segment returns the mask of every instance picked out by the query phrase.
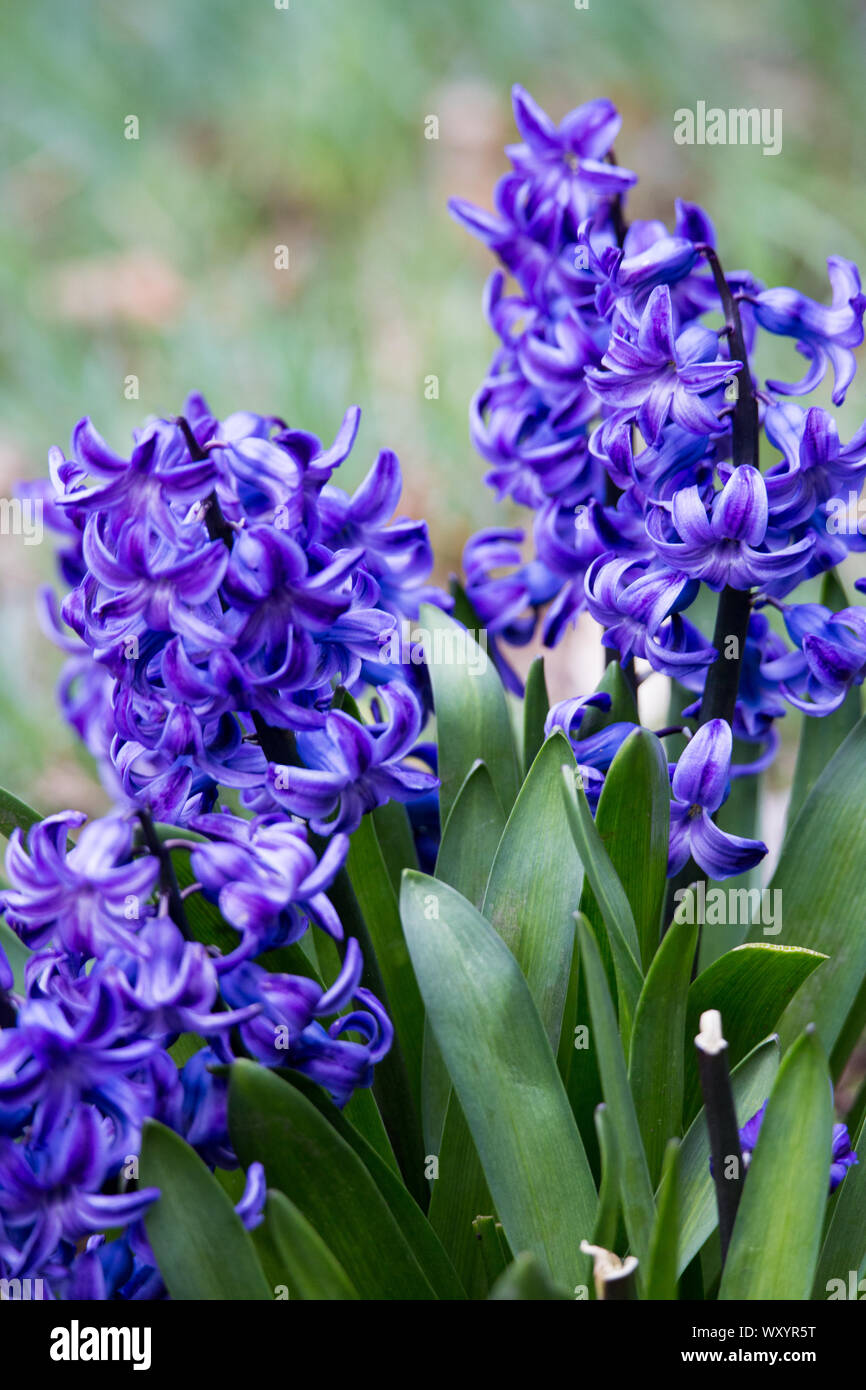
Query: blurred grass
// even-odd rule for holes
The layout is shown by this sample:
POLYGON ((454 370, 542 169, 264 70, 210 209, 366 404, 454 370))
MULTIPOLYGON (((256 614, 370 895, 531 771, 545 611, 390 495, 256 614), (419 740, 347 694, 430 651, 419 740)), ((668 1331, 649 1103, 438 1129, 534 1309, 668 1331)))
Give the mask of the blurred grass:
MULTIPOLYGON (((445 199, 455 193, 488 205, 512 130, 508 89, 519 80, 556 116, 594 95, 609 94, 624 112, 617 157, 642 175, 629 215, 670 217, 676 195, 705 203, 716 221, 724 263, 826 298, 826 254, 862 255, 866 238, 863 74, 866 20, 856 0, 820 7, 811 0, 696 6, 688 0, 593 0, 584 12, 567 0, 441 0, 427 7, 388 0, 291 0, 288 12, 265 0, 153 0, 145 5, 34 0, 25 7, 4 6, 0 85, 0 296, 0 494, 9 495, 15 476, 41 473, 49 444, 67 442, 73 422, 87 412, 117 447, 147 413, 175 413, 188 389, 203 389, 220 415, 241 408, 277 413, 331 438, 348 403, 361 403, 365 422, 345 479, 357 483, 383 444, 398 450, 406 478, 406 511, 430 519, 443 575, 457 566, 464 538, 477 526, 501 518, 467 438, 466 411, 493 347, 479 304, 490 260, 447 216, 445 199), (703 98, 709 105, 783 108, 784 152, 769 159, 757 148, 678 148, 672 141, 673 111, 703 98), (274 270, 274 247, 289 246, 290 270, 274 270), (138 116, 140 139, 123 139, 126 116, 138 116), (423 138, 427 115, 440 119, 439 140, 423 138), (140 399, 124 399, 124 379, 138 376, 140 399), (439 399, 425 400, 424 380, 439 377, 439 399)), ((100 804, 69 737, 54 716, 53 685, 58 662, 33 620, 33 591, 51 572, 50 550, 0 539, 0 781, 44 808, 100 804)), ((841 417, 845 438, 864 415, 864 391, 855 384, 841 417)), ((793 369, 791 346, 774 343, 765 368, 785 375, 793 369)))

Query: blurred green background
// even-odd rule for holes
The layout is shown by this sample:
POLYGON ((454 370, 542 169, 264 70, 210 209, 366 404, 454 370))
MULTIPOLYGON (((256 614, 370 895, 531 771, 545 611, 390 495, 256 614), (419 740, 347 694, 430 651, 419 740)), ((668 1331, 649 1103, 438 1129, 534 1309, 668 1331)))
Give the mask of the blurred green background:
MULTIPOLYGON (((203 390, 219 415, 240 408, 277 413, 330 439, 350 402, 364 407, 361 435, 342 482, 357 483, 382 445, 394 447, 404 464, 406 513, 429 518, 443 576, 455 568, 470 530, 508 515, 483 485, 484 468, 467 443, 467 407, 494 346, 479 306, 491 259, 446 214, 452 193, 488 205, 513 130, 508 91, 515 80, 527 86, 556 119, 591 96, 610 95, 624 114, 617 158, 642 174, 628 215, 670 217, 677 194, 702 202, 715 218, 724 263, 826 298, 826 254, 862 257, 866 233, 863 81, 866 19, 859 0, 737 0, 699 7, 691 0, 590 0, 586 10, 567 0, 435 0, 290 0, 286 11, 270 0, 30 1, 3 7, 0 271, 0 495, 10 496, 16 477, 39 475, 51 443, 67 444, 73 422, 86 413, 118 448, 146 414, 175 414, 189 388, 203 390), (703 99, 710 105, 783 108, 783 152, 772 159, 755 147, 676 147, 673 112, 703 99), (277 245, 289 247, 290 269, 273 267, 277 245), (425 139, 425 117, 439 118, 439 140, 425 139), (129 115, 138 117, 139 140, 123 138, 129 115), (439 399, 424 397, 429 375, 439 377, 439 399), (125 399, 124 382, 138 377, 139 399, 125 399)), ((34 592, 51 574, 51 548, 0 536, 0 781, 44 810, 101 805, 101 794, 54 711, 53 684, 60 661, 34 623, 34 592)), ((864 388, 855 384, 840 420, 846 439, 864 415, 864 388)), ((793 371, 791 346, 781 342, 767 369, 793 371)), ((567 680, 591 685, 572 649, 567 680)))

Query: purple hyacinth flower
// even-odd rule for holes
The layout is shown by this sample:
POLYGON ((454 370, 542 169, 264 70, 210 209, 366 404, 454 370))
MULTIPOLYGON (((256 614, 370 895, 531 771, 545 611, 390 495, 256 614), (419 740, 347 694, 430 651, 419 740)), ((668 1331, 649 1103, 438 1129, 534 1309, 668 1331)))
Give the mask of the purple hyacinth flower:
POLYGON ((11 1273, 17 1276, 39 1271, 62 1241, 76 1242, 82 1237, 136 1219, 159 1195, 159 1189, 149 1188, 118 1195, 103 1195, 101 1189, 113 1168, 107 1123, 90 1106, 79 1106, 54 1130, 50 1144, 34 1147, 0 1137, 0 1219, 19 1248, 11 1263, 11 1273))
POLYGON ((280 814, 260 815, 251 821, 223 812, 194 818, 193 828, 213 837, 209 843, 196 846, 191 855, 191 869, 209 897, 216 900, 226 921, 240 932, 243 939, 239 952, 225 959, 232 960, 299 940, 311 919, 336 940, 342 939, 343 927, 326 893, 345 857, 349 846, 345 836, 336 835, 319 861, 307 840, 306 828, 280 814))
POLYGON ((585 583, 586 605, 593 617, 605 628, 603 644, 619 652, 623 666, 632 655, 647 659, 654 669, 681 679, 702 669, 716 658, 716 649, 705 642, 699 631, 675 610, 692 602, 697 585, 687 574, 666 569, 649 570, 631 557, 613 558, 608 554, 593 562, 587 571, 585 583))
POLYGON ((816 407, 806 411, 790 402, 766 409, 765 428, 768 439, 784 454, 783 460, 769 468, 764 475, 767 491, 771 526, 788 529, 810 521, 816 509, 833 497, 853 491, 859 494, 866 471, 866 425, 861 426, 848 445, 841 445, 835 420, 825 411, 816 407))
POLYGON ((265 1171, 261 1162, 252 1162, 247 1171, 243 1194, 235 1206, 235 1210, 246 1230, 252 1230, 259 1226, 264 1219, 264 1210, 267 1187, 265 1171))
MULTIPOLYGON (((842 1181, 849 1167, 857 1164, 859 1160, 851 1148, 850 1138, 846 1125, 842 1123, 836 1123, 833 1127, 831 1164, 829 1178, 829 1193, 833 1193, 842 1181)), ((758 1110, 739 1131, 740 1141, 744 1167, 748 1167, 761 1130, 767 1106, 767 1100, 758 1110)))
POLYGON ((763 842, 731 835, 718 827, 711 818, 727 797, 732 749, 732 732, 729 724, 723 719, 712 719, 701 727, 686 746, 673 772, 668 877, 672 877, 685 867, 690 855, 711 879, 722 880, 739 874, 755 866, 768 851, 763 842))
POLYGON ((773 288, 747 298, 752 305, 757 322, 767 331, 796 339, 799 352, 808 359, 810 366, 805 376, 796 383, 768 381, 770 388, 786 395, 799 396, 811 393, 823 379, 829 361, 834 371, 833 404, 842 405, 856 369, 856 361, 852 349, 863 343, 863 316, 866 309, 866 296, 862 295, 859 271, 854 263, 842 257, 829 257, 827 263, 832 293, 832 305, 827 307, 788 287, 773 288))
POLYGON ((743 364, 718 357, 718 336, 710 330, 692 324, 676 336, 670 290, 666 284, 654 289, 642 313, 635 343, 616 331, 612 336, 600 370, 587 369, 586 378, 603 405, 634 416, 648 445, 657 442, 668 419, 694 434, 707 435, 725 428, 705 396, 718 390, 743 364))
POLYGON ((525 89, 516 84, 512 90, 514 117, 524 143, 505 147, 515 171, 530 180, 531 189, 529 215, 538 206, 547 202, 568 210, 575 226, 579 225, 597 199, 622 194, 637 182, 637 175, 605 160, 621 126, 621 118, 610 100, 598 99, 588 102, 569 113, 557 127, 525 89))
POLYGON ((67 997, 27 998, 18 1012, 15 1027, 0 1032, 0 1111, 12 1112, 24 1105, 37 1108, 31 1129, 34 1142, 50 1142, 53 1129, 81 1098, 114 1117, 120 1131, 136 1132, 144 1117, 142 1099, 126 1078, 156 1053, 159 1044, 146 1036, 132 1036, 121 998, 106 980, 93 976, 82 978, 74 994, 70 990, 67 997))
MULTIPOLYGON (((838 708, 853 685, 861 685, 866 677, 866 611, 851 607, 834 614, 821 604, 799 604, 783 607, 783 614, 787 630, 797 649, 779 656, 767 665, 764 673, 778 682, 781 694, 793 705, 811 715, 826 716, 838 708)), ((859 588, 863 581, 856 581, 859 588)))
POLYGON ((403 803, 424 794, 439 784, 435 776, 406 766, 401 761, 411 753, 421 731, 422 710, 411 690, 400 682, 391 682, 378 689, 391 717, 366 726, 339 710, 328 713, 324 729, 299 733, 296 746, 304 767, 270 766, 268 776, 270 790, 274 800, 292 814, 308 819, 312 830, 317 834, 350 833, 357 828, 364 813, 393 799, 403 803))
POLYGON ((255 1003, 242 1010, 211 1012, 219 994, 219 984, 215 963, 203 944, 185 940, 179 928, 167 917, 159 917, 148 922, 146 937, 149 954, 144 959, 112 951, 106 958, 117 999, 122 1002, 127 1012, 127 1028, 150 1038, 165 1038, 184 1032, 195 1033, 206 1037, 222 1033, 244 1022, 257 1011, 255 1003))
POLYGON ((767 534, 769 512, 766 483, 760 472, 751 465, 743 464, 733 470, 722 490, 705 501, 697 485, 685 487, 676 492, 670 504, 654 506, 647 515, 647 532, 659 556, 673 567, 701 580, 717 593, 727 585, 741 589, 767 584, 803 569, 815 540, 810 534, 788 546, 773 550, 763 548, 767 534), (678 537, 676 541, 667 538, 668 523, 678 537))
POLYGON ((157 859, 149 857, 130 860, 134 828, 131 821, 112 816, 86 825, 74 847, 67 849, 67 833, 85 822, 84 814, 68 811, 50 817, 29 829, 25 845, 20 829, 12 833, 6 855, 6 874, 13 888, 0 896, 0 904, 10 925, 30 948, 52 939, 71 953, 99 957, 112 946, 121 945, 139 955, 147 949, 136 934, 139 921, 146 917, 145 903, 155 887, 159 870, 157 859))
POLYGON ((144 630, 179 633, 206 648, 227 644, 228 639, 201 612, 214 597, 226 572, 229 554, 220 540, 193 545, 167 540, 136 519, 124 522, 116 534, 108 533, 105 514, 97 514, 87 525, 84 535, 84 554, 91 578, 85 582, 85 608, 98 645, 120 643, 132 633, 144 630))

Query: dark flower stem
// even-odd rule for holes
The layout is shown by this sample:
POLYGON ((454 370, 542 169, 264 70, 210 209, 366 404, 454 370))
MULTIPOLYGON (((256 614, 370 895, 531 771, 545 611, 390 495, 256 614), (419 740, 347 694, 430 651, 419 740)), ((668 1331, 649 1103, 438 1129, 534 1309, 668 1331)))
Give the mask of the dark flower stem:
POLYGON ((175 924, 181 931, 186 940, 191 941, 195 939, 188 923, 183 901, 170 852, 160 839, 156 831, 150 810, 146 808, 138 811, 138 816, 148 850, 159 861, 161 889, 167 895, 170 915, 175 924))
POLYGON ((725 1260, 741 1195, 744 1178, 743 1161, 727 1056, 727 1043, 722 1034, 720 1017, 715 1010, 701 1015, 701 1031, 695 1039, 699 1074, 710 1144, 711 1162, 718 1210, 722 1265, 725 1260), (728 1169, 732 1166, 734 1171, 729 1177, 728 1169))
MULTIPOLYGON (((726 586, 720 594, 713 639, 718 655, 708 672, 700 710, 699 724, 704 724, 713 718, 722 718, 733 724, 743 654, 751 610, 751 592, 726 586), (725 648, 733 638, 735 643, 732 656, 726 655, 725 648)), ((703 253, 712 271, 724 314, 732 359, 742 361, 743 365, 737 374, 738 394, 731 417, 732 433, 732 459, 735 467, 745 463, 759 467, 759 417, 741 319, 737 303, 726 280, 716 252, 712 247, 703 246, 703 253)))

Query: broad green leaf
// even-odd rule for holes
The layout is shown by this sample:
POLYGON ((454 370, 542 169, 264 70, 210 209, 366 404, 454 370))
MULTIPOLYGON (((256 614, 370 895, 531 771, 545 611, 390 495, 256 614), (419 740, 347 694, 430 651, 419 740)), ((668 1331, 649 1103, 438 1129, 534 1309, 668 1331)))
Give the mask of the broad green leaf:
MULTIPOLYGON (((633 912, 644 970, 648 969, 658 947, 665 898, 670 816, 670 784, 666 757, 659 738, 644 729, 636 729, 620 747, 608 771, 600 797, 595 820, 596 827, 616 873, 625 891, 633 912)), ((586 904, 581 909, 593 920, 586 904)))
POLYGON ((140 1167, 142 1187, 158 1187, 161 1196, 145 1213, 145 1228, 161 1274, 172 1300, 269 1301, 272 1297, 250 1238, 225 1191, 195 1151, 173 1131, 155 1121, 144 1122, 140 1167))
POLYGON ((384 984, 389 1012, 405 1059, 412 1093, 419 1115, 424 1011, 401 927, 397 897, 391 883, 371 816, 364 816, 351 838, 346 868, 371 939, 384 984))
POLYGON ((34 825, 42 821, 43 817, 29 806, 5 789, 0 788, 0 834, 8 839, 15 829, 21 829, 24 834, 34 825))
POLYGON ((698 936, 698 926, 674 922, 668 930, 646 976, 636 1010, 629 1060, 629 1080, 653 1185, 659 1181, 668 1140, 681 1134, 684 1081, 684 1046, 689 985, 698 936))
MULTIPOLYGON (((232 1066, 229 1091, 229 1126, 233 1144, 244 1167, 257 1160, 263 1163, 269 1183, 278 1188, 292 1201, 330 1249, 362 1299, 426 1300, 436 1296, 373 1177, 351 1145, 296 1087, 254 1063, 242 1059, 232 1066)), ((381 1170, 390 1174, 384 1162, 381 1170)))
MULTIPOLYGON (((433 1182, 429 1217, 454 1261, 460 1278, 471 1297, 484 1297, 489 1283, 478 1243, 472 1236, 471 1223, 476 1216, 492 1211, 492 1203, 469 1130, 451 1086, 451 1079, 427 1017, 425 1023, 423 1078, 425 1153, 438 1156, 440 1172, 447 1176, 433 1182)), ((449 884, 479 908, 505 824, 505 817, 485 764, 479 761, 474 765, 461 788, 444 830, 437 860, 436 877, 449 884)))
MULTIPOLYGON (((854 686, 849 691, 841 706, 831 714, 820 718, 803 716, 796 764, 787 815, 787 827, 792 827, 813 786, 841 744, 856 725, 861 717, 861 687, 854 686)), ((834 613, 849 606, 849 600, 835 572, 831 570, 823 576, 820 602, 834 613)))
POLYGON ((595 691, 608 694, 611 698, 611 706, 607 711, 589 706, 581 723, 581 738, 588 737, 615 722, 639 722, 634 690, 618 660, 610 660, 595 691))
MULTIPOLYGON (((680 1216, 678 1274, 682 1274, 717 1227, 718 1221, 713 1179, 710 1170, 709 1142, 705 1115, 702 1108, 685 1134, 680 1151, 680 1216)), ((779 1046, 777 1038, 771 1037, 759 1044, 730 1074, 738 1123, 742 1127, 760 1108, 768 1096, 779 1066, 779 1046)))
MULTIPOLYGON (((812 1293, 813 1299, 826 1300, 832 1292, 839 1293, 839 1285, 830 1286, 831 1280, 842 1280, 845 1287, 845 1298, 850 1297, 850 1274, 854 1272, 856 1285, 866 1268, 866 1122, 856 1136, 855 1151, 859 1160, 857 1165, 849 1168, 832 1201, 832 1212, 822 1247, 812 1293)), ((858 1301, 862 1299, 862 1293, 858 1290, 858 1301)))
POLYGON ((480 1246, 474 1235, 472 1224, 477 1217, 494 1214, 494 1204, 473 1137, 457 1096, 452 1088, 449 1096, 440 1147, 429 1151, 438 1155, 438 1175, 433 1183, 429 1211, 429 1223, 444 1246, 470 1299, 484 1298, 489 1287, 488 1277, 480 1246))
POLYGON ((679 1180, 680 1143, 673 1138, 668 1145, 664 1156, 662 1176, 658 1194, 656 1220, 651 1239, 646 1280, 646 1299, 670 1301, 677 1299, 677 1242, 679 1223, 679 1180))
POLYGON ((490 1301, 570 1301, 573 1295, 564 1289, 558 1287, 551 1282, 543 1265, 532 1253, 520 1253, 502 1275, 491 1292, 490 1301))
POLYGON ((578 1245, 594 1227, 597 1199, 590 1171, 545 1032, 519 966, 498 934, 470 903, 448 886, 426 876, 409 872, 404 875, 401 905, 407 940, 431 1022, 479 1155, 490 1191, 512 1250, 534 1252, 556 1280, 568 1287, 580 1282, 587 1265, 578 1245))
POLYGON ((698 1032, 700 1015, 707 1009, 716 1009, 721 1013, 728 1047, 729 1066, 733 1066, 776 1027, 787 1005, 816 967, 826 968, 823 957, 814 951, 762 942, 740 946, 722 956, 696 979, 689 990, 686 1029, 686 1062, 685 1119, 688 1124, 701 1104, 697 1064, 692 1041, 698 1032))
POLYGON ((365 1087, 358 1087, 355 1091, 341 1113, 357 1132, 371 1147, 402 1183, 399 1166, 394 1153, 372 1089, 365 1087))
POLYGON ((382 854, 395 895, 399 894, 401 876, 404 868, 418 868, 418 860, 406 807, 397 801, 390 800, 383 805, 375 808, 370 813, 382 854))
POLYGON ((501 1225, 493 1215, 477 1216, 472 1223, 473 1232, 479 1247, 488 1285, 492 1289, 511 1261, 507 1254, 501 1225))
POLYGON ((631 1091, 614 1009, 600 956, 591 927, 584 917, 578 913, 577 926, 581 965, 586 977, 592 1028, 592 1038, 602 1084, 602 1089, 618 1151, 621 1177, 620 1187, 623 1211, 631 1252, 642 1262, 646 1260, 655 1216, 653 1191, 631 1091))
POLYGON ((480 909, 490 872, 506 823, 506 818, 486 765, 480 760, 474 763, 461 787, 443 830, 436 863, 436 877, 449 884, 480 909))
POLYGON ((616 977, 620 1027, 624 1048, 628 1048, 634 1015, 643 981, 638 959, 640 950, 634 918, 626 895, 599 835, 582 787, 576 786, 573 769, 564 764, 561 771, 562 789, 571 830, 590 886, 603 919, 616 977))
POLYGON ((599 1189, 599 1202, 596 1226, 592 1238, 592 1243, 604 1249, 613 1250, 616 1244, 621 1204, 621 1175, 617 1143, 608 1107, 601 1102, 595 1109, 594 1119, 598 1140, 601 1165, 601 1181, 599 1189))
POLYGON ((439 753, 440 809, 442 824, 446 823, 457 794, 474 763, 480 759, 487 765, 503 809, 507 814, 514 802, 520 783, 519 767, 507 702, 499 676, 487 654, 460 625, 440 610, 426 604, 421 606, 421 623, 428 633, 427 665, 432 681, 439 753))
POLYGON ((563 808, 561 782, 563 764, 577 768, 569 741, 557 731, 545 742, 532 765, 511 812, 494 859, 481 910, 505 942, 522 968, 552 1048, 558 1047, 574 941, 574 914, 580 902, 583 869, 563 808))
POLYGON ((539 656, 533 659, 526 681, 524 700, 523 749, 523 763, 524 777, 528 773, 545 740, 545 724, 549 709, 549 702, 545 677, 543 657, 539 656))
MULTIPOLYGON (((426 1184, 423 1177, 424 1151, 418 1108, 400 1038, 395 1036, 391 1049, 376 1066, 373 1089, 379 1110, 405 1182, 418 1201, 425 1204, 427 1197, 426 1184)), ((346 938, 355 937, 360 943, 364 958, 363 985, 368 988, 391 1010, 384 979, 370 933, 345 865, 335 877, 328 894, 342 922, 346 938)), ((337 978, 341 965, 335 942, 323 932, 316 932, 315 937, 322 975, 330 982, 337 978)))
MULTIPOLYGON (((482 911, 509 946, 522 969, 552 1045, 557 1043, 573 945, 573 913, 578 900, 582 870, 561 805, 558 771, 563 759, 572 759, 570 747, 562 735, 555 735, 539 753, 503 831, 490 874, 482 911), (538 825, 548 826, 548 834, 539 845, 538 825)), ((458 1103, 451 1099, 442 1139, 439 1179, 434 1188, 430 1217, 457 1263, 458 1271, 473 1291, 478 1289, 478 1252, 468 1244, 468 1229, 473 1217, 491 1207, 487 1185, 458 1103)), ((469 779, 448 822, 450 828, 472 783, 469 779)), ((447 869, 454 868, 453 856, 439 854, 447 869)))
POLYGON ((300 1091, 360 1158, 389 1207, 409 1246, 438 1297, 449 1300, 465 1298, 464 1291, 441 1242, 420 1208, 392 1167, 354 1124, 349 1123, 349 1106, 339 1111, 322 1089, 295 1071, 280 1071, 279 1075, 300 1091))
POLYGON ((251 1234, 267 1281, 275 1293, 285 1287, 290 1298, 305 1301, 350 1301, 358 1299, 358 1295, 341 1265, 297 1207, 280 1191, 268 1189, 264 1220, 251 1234))
MULTIPOLYGON (((835 1075, 844 1061, 835 1048, 855 1008, 866 1013, 866 932, 863 928, 861 866, 866 860, 866 817, 862 814, 866 787, 866 720, 861 719, 819 776, 788 835, 770 888, 781 891, 784 912, 782 941, 827 954, 829 958, 801 988, 787 1008, 779 1027, 784 1047, 813 1020, 824 1047, 833 1057, 835 1075)), ((761 940, 762 927, 754 926, 750 938, 761 940)), ((859 1031, 865 1021, 855 1018, 850 1031, 859 1031)))
POLYGON ((819 1253, 828 1188, 833 1112, 827 1060, 816 1032, 808 1031, 795 1042, 783 1060, 773 1086, 740 1201, 719 1294, 720 1301, 807 1300, 810 1295, 819 1253))

